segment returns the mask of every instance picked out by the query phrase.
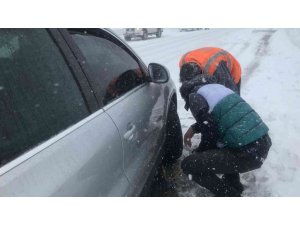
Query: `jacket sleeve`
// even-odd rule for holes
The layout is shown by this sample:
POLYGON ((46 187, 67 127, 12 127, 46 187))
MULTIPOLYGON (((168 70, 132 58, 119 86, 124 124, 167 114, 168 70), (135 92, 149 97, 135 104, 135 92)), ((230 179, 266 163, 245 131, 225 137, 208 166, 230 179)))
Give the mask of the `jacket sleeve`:
MULTIPOLYGON (((232 56, 232 63, 233 63, 231 71, 230 71, 233 76, 237 78, 235 79, 239 78, 239 82, 240 82, 242 70, 241 71, 241 67, 238 61, 232 56)), ((238 80, 235 80, 235 82, 236 84, 238 80)))
POLYGON ((197 122, 191 126, 193 130, 194 133, 201 133, 206 129, 208 124, 210 120, 210 116, 208 112, 209 111, 209 107, 207 102, 201 95, 194 93, 193 93, 189 95, 189 97, 190 109, 193 115, 197 122))
POLYGON ((217 83, 223 85, 228 88, 237 93, 239 93, 238 87, 237 86, 234 82, 232 75, 229 70, 227 66, 225 61, 221 61, 217 67, 216 72, 215 70, 214 76, 216 77, 217 83))

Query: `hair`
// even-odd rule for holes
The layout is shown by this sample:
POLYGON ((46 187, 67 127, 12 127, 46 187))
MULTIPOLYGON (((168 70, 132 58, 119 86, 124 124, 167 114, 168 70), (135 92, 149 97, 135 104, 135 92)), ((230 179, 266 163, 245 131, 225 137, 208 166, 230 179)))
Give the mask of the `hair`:
POLYGON ((190 80, 196 76, 196 75, 201 74, 202 74, 202 71, 199 65, 195 63, 191 62, 183 64, 180 70, 180 75, 179 73, 180 78, 180 82, 181 82, 185 81, 190 80))

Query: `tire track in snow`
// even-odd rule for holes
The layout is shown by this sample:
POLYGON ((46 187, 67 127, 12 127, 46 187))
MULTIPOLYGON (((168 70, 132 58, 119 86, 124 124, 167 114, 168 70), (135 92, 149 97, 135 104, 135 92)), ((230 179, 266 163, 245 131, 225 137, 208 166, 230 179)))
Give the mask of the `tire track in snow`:
POLYGON ((243 79, 242 81, 243 85, 248 82, 248 81, 260 65, 260 61, 266 56, 268 52, 268 48, 270 43, 270 40, 273 35, 277 30, 254 30, 253 33, 260 32, 266 32, 266 34, 260 40, 255 53, 254 58, 254 59, 250 65, 245 68, 245 71, 243 75, 243 79))

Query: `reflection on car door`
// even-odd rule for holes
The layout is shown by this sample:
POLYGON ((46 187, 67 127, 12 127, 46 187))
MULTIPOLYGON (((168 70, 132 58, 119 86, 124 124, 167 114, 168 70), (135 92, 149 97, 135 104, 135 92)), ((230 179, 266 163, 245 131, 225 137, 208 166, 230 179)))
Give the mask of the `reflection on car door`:
POLYGON ((142 188, 150 172, 154 162, 153 159, 158 153, 159 148, 158 143, 162 134, 163 120, 163 108, 159 107, 155 108, 157 101, 162 99, 159 97, 160 91, 156 85, 146 84, 141 87, 138 87, 130 93, 121 98, 116 100, 106 107, 104 109, 112 118, 119 130, 123 142, 124 154, 124 166, 125 172, 129 179, 132 185, 131 193, 139 193, 141 186, 142 188))

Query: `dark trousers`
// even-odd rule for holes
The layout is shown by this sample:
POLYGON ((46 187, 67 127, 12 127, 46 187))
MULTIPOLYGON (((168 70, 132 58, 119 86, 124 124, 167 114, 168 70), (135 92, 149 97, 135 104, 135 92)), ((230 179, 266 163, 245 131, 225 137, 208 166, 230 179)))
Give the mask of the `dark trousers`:
POLYGON ((239 196, 241 193, 233 186, 229 184, 223 179, 219 178, 216 174, 224 174, 229 176, 236 177, 241 173, 247 172, 261 167, 268 154, 269 149, 272 144, 268 133, 256 141, 240 148, 241 149, 231 149, 227 148, 217 149, 211 149, 201 152, 196 152, 185 158, 182 162, 181 166, 184 173, 193 175, 193 180, 203 187, 205 187, 217 196, 239 196))

